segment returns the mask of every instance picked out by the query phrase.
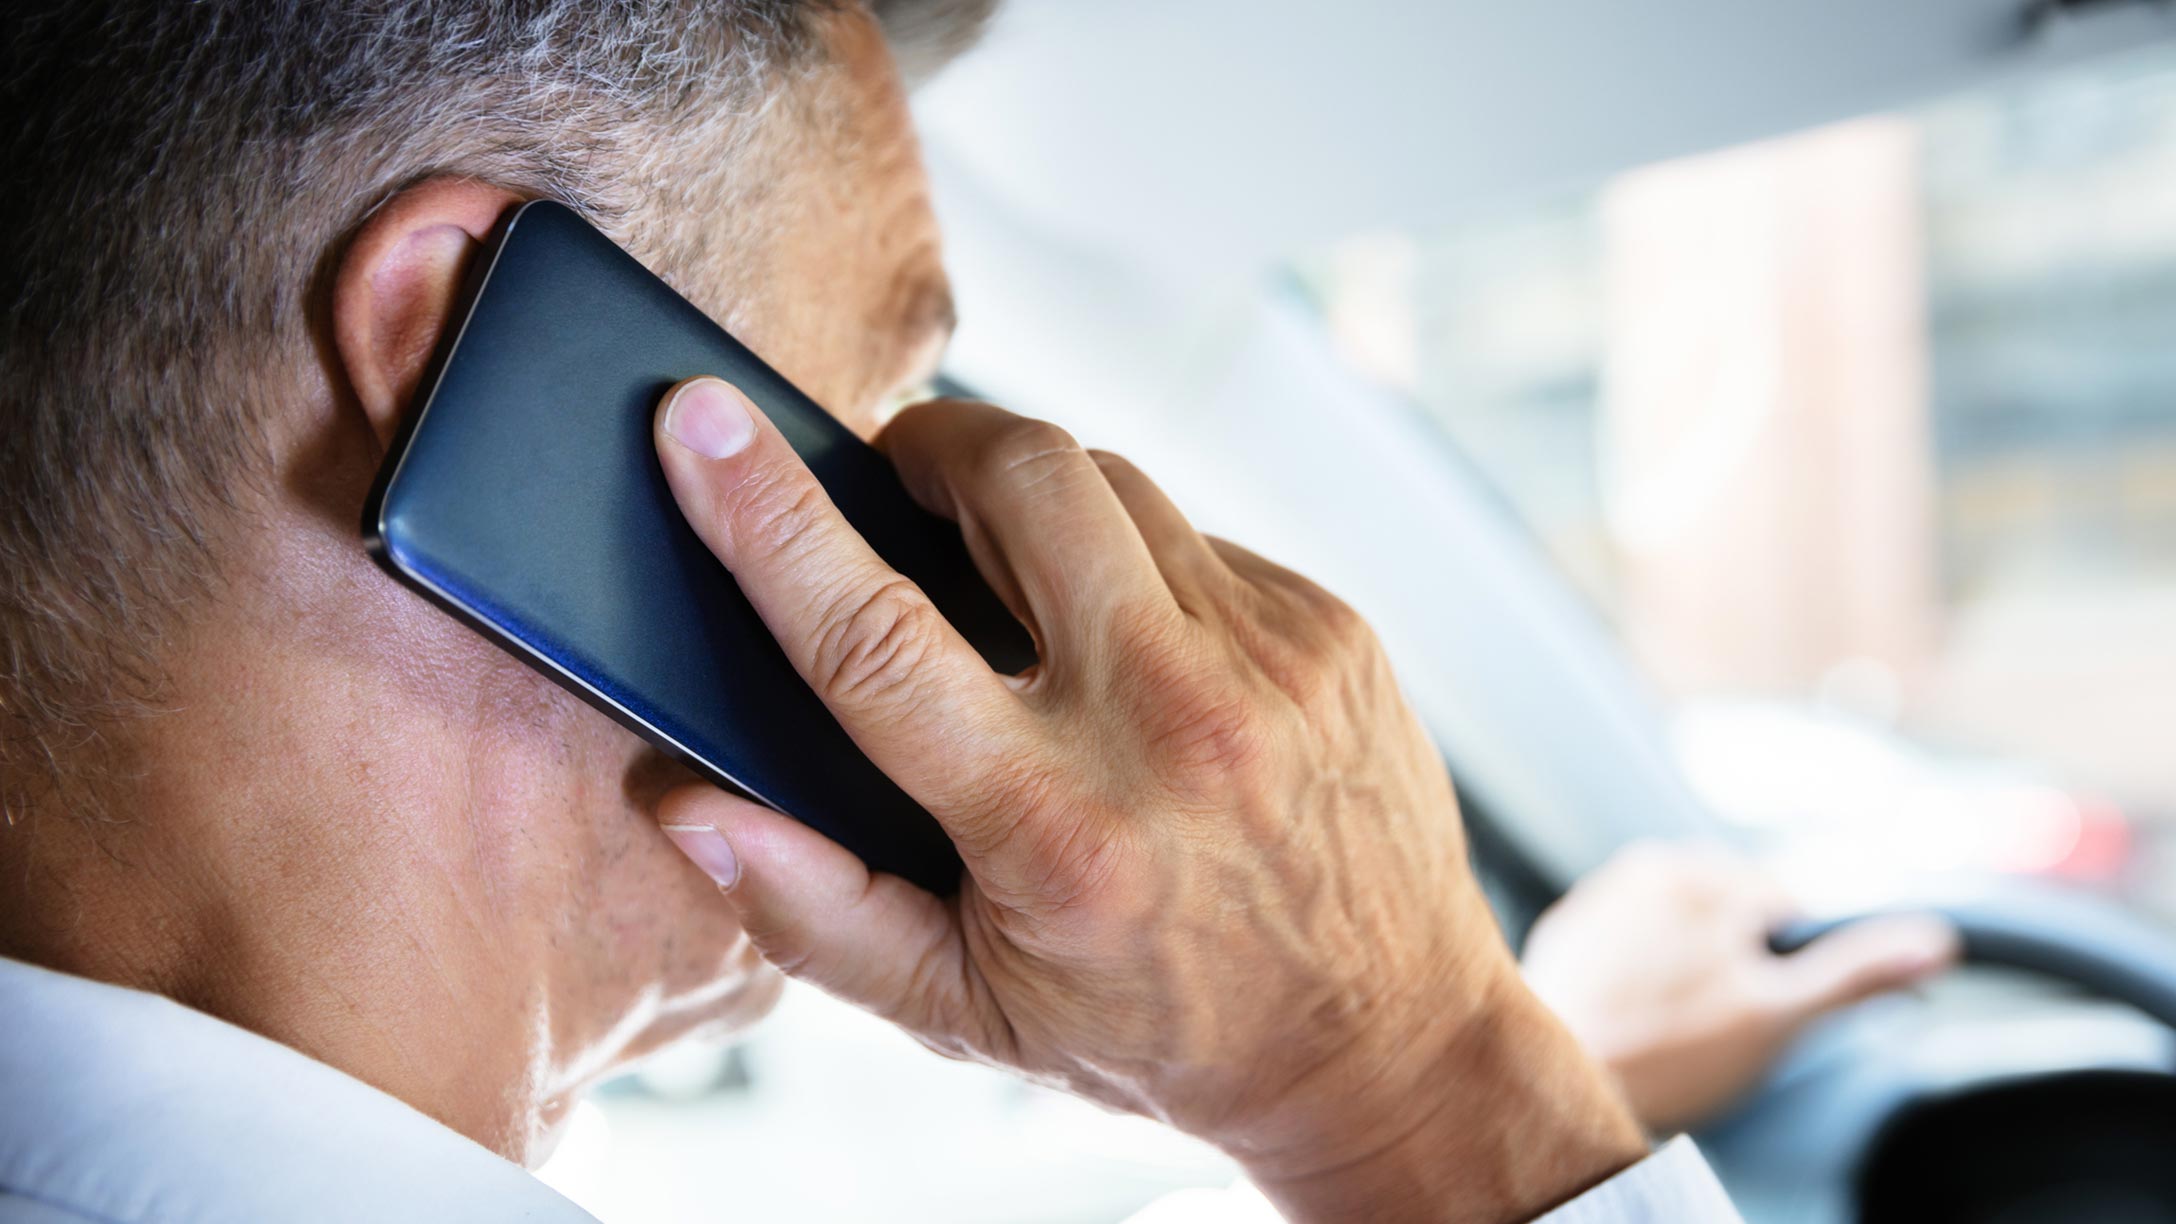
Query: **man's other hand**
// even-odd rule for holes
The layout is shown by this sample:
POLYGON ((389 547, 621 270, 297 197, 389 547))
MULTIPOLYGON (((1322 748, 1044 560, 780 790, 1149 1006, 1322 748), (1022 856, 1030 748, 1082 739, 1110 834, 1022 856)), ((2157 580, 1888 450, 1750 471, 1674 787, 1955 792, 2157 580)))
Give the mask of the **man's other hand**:
POLYGON ((1646 843, 1628 848, 1579 883, 1537 922, 1524 949, 1528 983, 1619 1078, 1641 1122, 1654 1133, 1671 1133, 1710 1119, 1754 1085, 1802 1028, 1824 1014, 1877 994, 1917 983, 1953 964, 1960 949, 1956 932, 1938 917, 1907 915, 1847 925, 1787 956, 1772 954, 1766 936, 1795 910, 1778 885, 1750 864, 1714 846, 1646 843))
POLYGON ((939 820, 960 848, 968 874, 953 900, 867 870, 854 856, 798 822, 709 788, 684 789, 660 813, 669 835, 722 885, 759 948, 784 970, 891 1019, 940 1052, 1011 1067, 1111 1105, 1163 1118, 1228 1149, 1295 1219, 1528 1219, 1645 1155, 1643 1140, 1608 1079, 1523 984, 1468 868, 1451 783, 1369 630, 1349 608, 1307 580, 1192 527, 1158 488, 1122 459, 1085 451, 1061 430, 979 403, 940 401, 907 409, 879 441, 920 503, 958 522, 980 571, 1033 633, 1041 662, 1021 677, 1000 676, 848 525, 780 434, 736 389, 700 378, 671 392, 656 421, 659 454, 682 511, 746 593, 799 671, 868 756, 939 820))

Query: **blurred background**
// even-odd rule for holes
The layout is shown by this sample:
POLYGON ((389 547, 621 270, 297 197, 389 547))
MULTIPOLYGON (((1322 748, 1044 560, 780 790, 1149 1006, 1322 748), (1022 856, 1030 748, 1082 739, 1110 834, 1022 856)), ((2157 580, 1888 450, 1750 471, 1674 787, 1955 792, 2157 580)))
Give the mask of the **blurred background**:
POLYGON ((2113 889, 2143 906, 2176 907, 2167 842, 2176 810, 2176 284, 2176 54, 2159 51, 2055 78, 1639 169, 1498 221, 1445 232, 1367 234, 1300 257, 1295 279, 1349 360, 1401 394, 1497 492, 1618 637, 1666 703, 1678 752, 1698 791, 1725 817, 1802 843, 1795 852, 1861 862, 1876 838, 1890 870, 1972 866, 2059 876, 2113 889))
MULTIPOLYGON (((1140 458, 1199 522, 1326 579, 1377 623, 1458 775, 1515 938, 1532 905, 1634 836, 1704 834, 1736 841, 1812 897, 1846 909, 1969 881, 2038 880, 2176 927, 2176 148, 2176 49, 2160 24, 2046 34, 2046 45, 1981 70, 1883 55, 1925 30, 1881 28, 1882 5, 1832 6, 1820 29, 1870 18, 1826 43, 1750 18, 1741 38, 1783 69, 1675 30, 1570 34, 1575 54, 1506 68, 1490 23, 1534 21, 1455 4, 1438 25, 1478 34, 1377 51, 1411 70, 1367 80, 1371 60, 1267 84, 1279 54, 1198 15, 1172 37, 1144 7, 1023 5, 1001 15, 986 44, 919 97, 965 316, 953 374, 995 398, 1140 458), (1133 120, 1157 107, 1207 130, 1254 109, 1356 107, 1350 88, 1380 115, 1329 146, 1318 131, 1149 131, 1133 120), (1470 90, 1557 95, 1576 117, 1471 108, 1440 118, 1439 76, 1466 73, 1470 90), (1159 56, 1189 31, 1230 45, 1181 80, 1159 56), (1639 89, 1607 75, 1616 47, 1639 89), (1272 64, 1226 83, 1226 65, 1272 64)), ((929 1055, 881 1025, 796 986, 777 1015, 731 1050, 677 1050, 584 1105, 546 1177, 610 1223, 708 1218, 1120 1221, 1170 1191, 1233 1181, 1219 1155, 1160 1128, 929 1055)), ((1959 986, 1838 1033, 1859 1086, 1786 1111, 1861 1141, 1924 1078, 1937 1028, 1950 1083, 2057 1053, 2077 1063, 2166 1056, 2154 1038, 2041 984, 1959 986)), ((1828 1198, 1761 1163, 1791 1129, 1759 1129, 1767 1101, 1709 1147, 1754 1221, 1835 1218, 1853 1151, 1797 1156, 1828 1198)), ((1217 1219, 1219 1200, 1196 1200, 1168 1218, 1217 1219)), ((1650 16, 1658 24, 1721 7, 1681 3, 1650 16)))

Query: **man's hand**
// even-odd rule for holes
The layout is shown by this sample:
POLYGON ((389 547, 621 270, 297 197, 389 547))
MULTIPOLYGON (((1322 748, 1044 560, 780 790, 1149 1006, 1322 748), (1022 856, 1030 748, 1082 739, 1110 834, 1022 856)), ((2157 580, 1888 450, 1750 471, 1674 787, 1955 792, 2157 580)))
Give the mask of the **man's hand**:
POLYGON ((1790 901, 1773 882, 1749 864, 1718 848, 1654 843, 1629 848, 1583 880, 1537 922, 1524 949, 1527 981, 1618 1076, 1644 1126, 1664 1135, 1704 1121, 1743 1095, 1804 1027, 1823 1014, 1882 992, 1919 982, 1955 962, 1959 945, 1955 930, 1934 916, 1898 916, 1846 926, 1786 957, 1768 950, 1767 933, 1794 914, 1790 901))
POLYGON ((954 900, 869 871, 851 854, 795 821, 708 788, 687 788, 664 806, 667 833, 723 886, 758 947, 784 970, 893 1020, 939 1052, 1004 1065, 1110 1105, 1159 1117, 1228 1149, 1294 1218, 1510 1220, 1534 1215, 1645 1155, 1641 1136, 1604 1074, 1525 987, 1470 873, 1450 782, 1365 625, 1321 588, 1236 546, 1198 534, 1154 485, 1121 459, 1085 451, 1061 430, 981 404, 945 400, 907 410, 881 442, 922 504, 958 521, 981 572, 1034 634, 1042 661, 1022 677, 1000 676, 846 523, 776 429, 733 388, 705 378, 675 388, 657 420, 659 454, 682 511, 738 582, 805 679, 871 759, 937 817, 961 849, 968 875, 954 900))

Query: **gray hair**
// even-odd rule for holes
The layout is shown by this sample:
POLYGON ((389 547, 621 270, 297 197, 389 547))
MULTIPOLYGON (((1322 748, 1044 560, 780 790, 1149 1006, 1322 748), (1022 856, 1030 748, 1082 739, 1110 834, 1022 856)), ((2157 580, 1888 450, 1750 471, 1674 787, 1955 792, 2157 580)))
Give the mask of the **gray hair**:
MULTIPOLYGON (((730 202, 752 176, 733 173, 785 79, 820 56, 813 17, 855 0, 195 0, 67 0, 14 5, 0 53, 0 154, 11 175, 0 213, 0 503, 0 800, 11 820, 29 794, 65 785, 62 769, 114 717, 157 701, 159 642, 216 572, 211 544, 247 503, 265 458, 255 404, 292 391, 316 324, 331 252, 386 195, 424 177, 452 172, 570 201, 669 268, 671 236, 642 219, 705 192, 730 202), (673 168, 707 167, 711 182, 680 181, 673 168)), ((925 74, 969 42, 995 0, 876 3, 906 73, 925 74)))

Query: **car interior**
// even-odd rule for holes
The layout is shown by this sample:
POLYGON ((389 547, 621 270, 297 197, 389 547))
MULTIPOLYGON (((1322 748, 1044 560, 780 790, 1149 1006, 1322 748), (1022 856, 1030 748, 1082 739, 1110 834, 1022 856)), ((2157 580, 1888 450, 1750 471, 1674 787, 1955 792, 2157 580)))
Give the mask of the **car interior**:
MULTIPOLYGON (((1188 6, 1007 0, 980 45, 915 96, 962 321, 946 365, 950 383, 1133 457, 1201 525, 1318 578, 1374 624, 1457 779, 1474 855, 1511 941, 1574 880, 1639 839, 1718 838, 1758 857, 1815 902, 1774 940, 1783 952, 1865 914, 1936 908, 1963 934, 1964 972, 1851 1010, 1811 1031, 1755 1095, 1695 1136, 1749 1222, 2176 1220, 2176 598, 2176 155, 2176 7, 2156 0, 1680 0, 1499 5, 1206 0, 1188 6)), ((806 1215, 959 1220, 1122 1220, 1163 1194, 1231 1183, 1231 1166, 1199 1144, 926 1054, 811 992, 794 992, 782 1013, 731 1052, 676 1052, 587 1106, 545 1176, 607 1219, 700 1218, 703 1192, 677 1154, 726 1137, 755 1169, 740 1201, 806 1215), (795 1182, 789 1137, 817 1129, 864 1160, 795 1182), (946 1127, 886 1102, 950 1101, 946 1127)))

